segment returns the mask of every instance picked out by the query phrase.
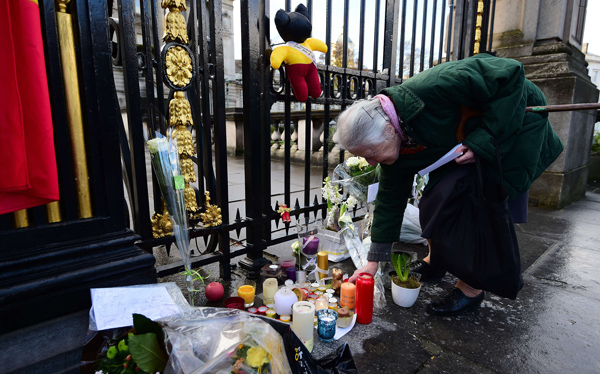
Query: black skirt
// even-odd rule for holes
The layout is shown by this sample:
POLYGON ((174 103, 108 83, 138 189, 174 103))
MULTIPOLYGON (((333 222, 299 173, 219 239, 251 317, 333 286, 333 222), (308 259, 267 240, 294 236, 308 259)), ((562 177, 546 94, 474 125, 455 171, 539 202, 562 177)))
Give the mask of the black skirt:
MULTIPOLYGON (((473 165, 465 165, 455 168, 449 172, 424 194, 419 204, 419 217, 423 238, 431 238, 431 234, 434 227, 437 216, 455 187, 456 182, 461 178, 467 176, 473 165)), ((527 223, 528 199, 528 191, 526 191, 507 203, 514 223, 527 223)))

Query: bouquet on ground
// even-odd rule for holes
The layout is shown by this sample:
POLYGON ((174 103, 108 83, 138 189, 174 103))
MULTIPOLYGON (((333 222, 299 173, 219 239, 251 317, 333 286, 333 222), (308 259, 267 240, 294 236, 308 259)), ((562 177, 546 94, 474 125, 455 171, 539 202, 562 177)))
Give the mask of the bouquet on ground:
MULTIPOLYGON (((369 245, 363 245, 363 235, 355 226, 349 212, 360 202, 367 204, 368 186, 378 181, 379 166, 370 166, 363 157, 351 157, 343 163, 338 165, 334 170, 333 182, 328 176, 324 181, 322 189, 323 196, 327 201, 327 227, 334 227, 343 238, 347 249, 354 264, 357 269, 365 266, 368 262, 367 258, 369 250, 369 245), (350 195, 344 200, 344 195, 340 189, 340 184, 350 195)), ((374 307, 378 309, 384 308, 386 304, 380 270, 375 277, 374 307)), ((371 218, 366 218, 367 223, 371 218)))
POLYGON ((147 144, 151 155, 152 163, 160 189, 172 223, 174 236, 183 261, 185 272, 190 304, 193 305, 193 282, 198 274, 191 269, 190 250, 190 243, 187 218, 184 195, 185 187, 185 180, 181 172, 176 138, 169 141, 161 133, 156 133, 156 138, 149 140, 147 144))

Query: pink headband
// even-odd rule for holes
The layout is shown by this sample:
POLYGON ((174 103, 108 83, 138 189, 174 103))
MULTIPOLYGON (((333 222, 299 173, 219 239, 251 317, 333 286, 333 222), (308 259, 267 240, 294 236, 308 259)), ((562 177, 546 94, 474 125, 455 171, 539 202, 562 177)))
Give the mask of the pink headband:
POLYGON ((392 124, 400 136, 404 135, 400 127, 399 121, 394 105, 388 96, 381 94, 375 96, 375 98, 378 98, 383 109, 385 113, 389 118, 392 124))

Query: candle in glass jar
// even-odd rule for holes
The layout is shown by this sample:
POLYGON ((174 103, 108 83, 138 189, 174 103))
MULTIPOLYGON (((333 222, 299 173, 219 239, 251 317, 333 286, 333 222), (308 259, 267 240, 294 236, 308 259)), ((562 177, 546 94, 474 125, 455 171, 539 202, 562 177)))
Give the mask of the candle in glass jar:
POLYGON ((326 298, 322 297, 319 298, 315 300, 315 310, 317 311, 321 309, 327 309, 328 307, 328 301, 326 298))
POLYGON ((340 301, 340 305, 349 309, 354 309, 355 305, 355 294, 356 288, 355 284, 346 282, 341 284, 340 301))
POLYGON ((277 291, 278 287, 278 284, 277 279, 273 278, 267 278, 263 283, 263 298, 264 304, 270 304, 274 303, 274 296, 277 291))
POLYGON ((356 281, 355 310, 357 317, 357 322, 363 324, 368 324, 372 322, 374 294, 374 280, 373 275, 366 273, 360 273, 356 281))
POLYGON ((303 238, 303 250, 301 251, 307 255, 313 255, 317 254, 319 246, 319 238, 315 236, 309 236, 303 238))
POLYGON ((315 309, 315 305, 305 301, 301 301, 294 304, 292 309, 293 311, 293 320, 292 329, 308 350, 310 352, 312 352, 314 341, 313 336, 315 309))

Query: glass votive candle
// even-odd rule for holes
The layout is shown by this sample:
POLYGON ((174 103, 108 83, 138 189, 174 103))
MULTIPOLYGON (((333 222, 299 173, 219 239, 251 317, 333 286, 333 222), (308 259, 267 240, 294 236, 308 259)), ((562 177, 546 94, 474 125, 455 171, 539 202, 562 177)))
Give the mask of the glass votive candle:
POLYGON ((287 277, 289 279, 295 282, 296 282, 296 273, 298 270, 298 268, 294 267, 290 267, 286 269, 287 277))
POLYGON ((327 309, 328 307, 328 301, 326 298, 322 297, 321 297, 315 300, 315 308, 317 311, 323 309, 327 309))
POLYGON ((306 277, 307 275, 305 270, 297 270, 295 273, 295 281, 300 284, 306 282, 306 277))
POLYGON ((256 283, 251 280, 247 280, 238 284, 237 288, 237 292, 238 296, 244 299, 244 307, 248 308, 249 307, 253 306, 254 302, 255 293, 256 287, 256 283))
POLYGON ((330 342, 334 340, 338 315, 337 312, 331 309, 322 309, 317 311, 318 325, 318 335, 320 340, 324 342, 330 342))

